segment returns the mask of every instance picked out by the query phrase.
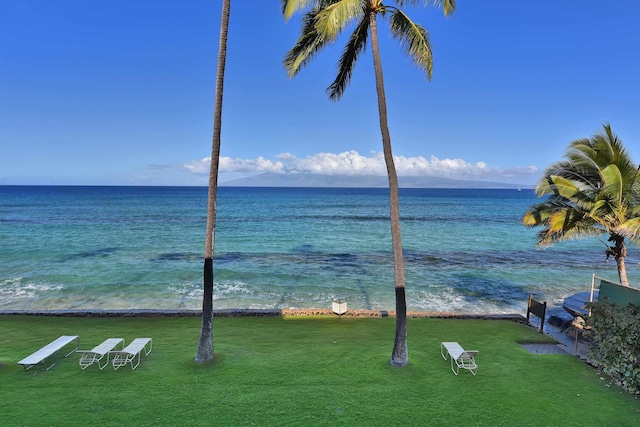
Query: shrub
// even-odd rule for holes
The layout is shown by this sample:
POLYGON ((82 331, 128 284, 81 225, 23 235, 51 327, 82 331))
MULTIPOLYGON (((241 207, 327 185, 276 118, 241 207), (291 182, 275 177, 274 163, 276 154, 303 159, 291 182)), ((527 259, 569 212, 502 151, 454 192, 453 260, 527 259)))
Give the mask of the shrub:
POLYGON ((640 307, 632 304, 624 306, 610 302, 606 298, 601 302, 589 304, 592 314, 586 323, 590 328, 585 332, 593 339, 592 352, 592 360, 595 366, 609 376, 621 387, 633 394, 640 394, 640 307))

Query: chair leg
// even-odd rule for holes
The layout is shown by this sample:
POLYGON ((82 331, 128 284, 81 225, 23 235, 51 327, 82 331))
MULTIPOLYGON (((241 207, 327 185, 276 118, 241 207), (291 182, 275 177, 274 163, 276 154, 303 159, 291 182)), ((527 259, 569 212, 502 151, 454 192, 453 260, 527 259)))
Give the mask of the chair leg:
POLYGON ((138 354, 137 362, 134 367, 135 356, 133 359, 132 357, 131 364, 132 370, 133 370, 140 364, 142 349, 138 354))
POLYGON ((105 357, 104 355, 102 358, 98 359, 98 365, 100 370, 103 370, 109 363, 109 352, 106 353, 106 359, 105 363, 101 366, 100 364, 100 360, 105 357))

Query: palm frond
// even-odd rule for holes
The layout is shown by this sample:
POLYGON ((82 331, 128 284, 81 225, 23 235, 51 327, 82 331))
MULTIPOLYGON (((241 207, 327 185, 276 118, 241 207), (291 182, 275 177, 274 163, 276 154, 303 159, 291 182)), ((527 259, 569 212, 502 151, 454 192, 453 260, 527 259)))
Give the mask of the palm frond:
POLYGON ((553 181, 549 178, 554 174, 548 174, 541 178, 536 185, 535 190, 536 195, 540 198, 546 196, 551 195, 556 193, 555 188, 553 181))
POLYGON ((313 5, 317 1, 313 0, 281 0, 282 8, 282 13, 285 19, 286 20, 290 19, 291 16, 298 11, 302 11, 313 5))
POLYGON ((598 160, 598 152, 596 149, 594 139, 584 138, 572 142, 569 147, 565 156, 571 162, 586 167, 597 167, 599 163, 598 160))
POLYGON ((331 100, 337 100, 341 98, 350 81, 357 60, 359 56, 365 49, 367 41, 370 23, 370 16, 364 13, 361 20, 358 24, 345 47, 338 64, 338 73, 333 83, 327 88, 327 92, 331 100))
POLYGON ((638 167, 633 163, 629 154, 623 145, 622 141, 615 135, 608 124, 604 124, 606 138, 605 139, 606 146, 610 151, 610 163, 617 165, 622 175, 635 178, 638 172, 638 167))
POLYGON ((524 216, 522 222, 524 226, 531 227, 543 226, 549 218, 555 211, 552 206, 548 205, 545 201, 545 203, 538 204, 533 206, 528 210, 524 216))
POLYGON ((345 27, 350 22, 354 19, 359 17, 363 14, 363 10, 361 0, 339 0, 325 7, 317 14, 316 27, 317 32, 322 34, 329 39, 335 39, 345 27))
POLYGON ((640 239, 640 217, 635 217, 630 219, 619 226, 616 230, 617 233, 624 237, 632 240, 636 240, 640 239))
POLYGON ((588 213, 592 219, 600 224, 602 228, 608 231, 616 229, 619 225, 627 220, 626 213, 626 209, 615 203, 613 203, 609 200, 604 199, 596 201, 592 208, 588 213))
POLYGON ((559 212, 566 211, 575 210, 576 207, 566 203, 562 198, 555 196, 549 198, 541 203, 531 206, 523 218, 523 224, 529 227, 548 225, 550 218, 559 212))
POLYGON ((596 199, 592 190, 588 187, 584 187, 580 181, 573 181, 560 176, 551 175, 541 182, 537 188, 538 192, 549 196, 549 200, 559 209, 569 208, 580 209, 587 212, 593 209, 593 205, 596 199))
POLYGON ((573 200, 579 192, 580 194, 580 188, 576 185, 575 181, 567 179, 562 176, 557 176, 551 175, 549 179, 555 189, 555 193, 564 198, 569 200, 573 200))
POLYGON ((431 80, 433 63, 428 30, 423 27, 415 23, 405 14, 400 9, 394 9, 389 19, 392 36, 400 41, 404 51, 411 59, 413 63, 425 72, 427 79, 431 80))
POLYGON ((303 12, 308 11, 311 9, 315 9, 319 10, 327 6, 341 0, 281 0, 282 8, 282 13, 286 21, 288 21, 292 15, 298 12, 303 12))
POLYGON ((602 234, 604 230, 595 222, 589 217, 584 215, 582 211, 574 209, 566 209, 555 212, 549 216, 545 224, 545 228, 538 234, 539 238, 539 244, 547 244, 564 240, 595 236, 602 234))
POLYGON ((294 47, 287 52, 283 61, 283 64, 288 73, 289 77, 294 77, 308 62, 312 60, 316 53, 332 40, 327 40, 323 35, 317 32, 315 26, 317 11, 314 10, 304 15, 302 22, 302 27, 301 34, 294 47))
POLYGON ((581 184, 578 186, 585 192, 588 187, 592 188, 597 187, 600 183, 600 177, 599 170, 593 166, 580 161, 562 161, 552 164, 545 172, 545 176, 560 176, 581 184))
POLYGON ((612 198, 615 204, 622 205, 623 201, 624 191, 621 170, 614 164, 609 164, 601 170, 601 174, 603 182, 602 193, 608 197, 612 198))
POLYGON ((580 239, 593 237, 600 236, 607 231, 597 227, 592 224, 582 226, 578 225, 566 230, 560 234, 556 236, 555 242, 559 242, 565 240, 580 239))

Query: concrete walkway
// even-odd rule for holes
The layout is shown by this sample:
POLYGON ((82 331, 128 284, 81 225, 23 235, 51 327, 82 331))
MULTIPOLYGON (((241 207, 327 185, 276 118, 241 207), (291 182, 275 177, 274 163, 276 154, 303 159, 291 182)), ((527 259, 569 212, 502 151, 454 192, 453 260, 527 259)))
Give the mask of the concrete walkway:
POLYGON ((589 356, 590 350, 588 344, 583 340, 582 332, 570 327, 564 332, 558 327, 545 322, 544 329, 544 333, 554 338, 559 343, 555 344, 528 344, 523 346, 533 353, 542 354, 556 354, 567 353, 578 357, 585 362, 589 360, 589 356), (579 335, 576 342, 576 333, 579 335))
POLYGON ((550 344, 546 343, 544 344, 535 343, 531 344, 522 344, 520 345, 530 352, 536 354, 568 354, 566 347, 562 344, 550 344))

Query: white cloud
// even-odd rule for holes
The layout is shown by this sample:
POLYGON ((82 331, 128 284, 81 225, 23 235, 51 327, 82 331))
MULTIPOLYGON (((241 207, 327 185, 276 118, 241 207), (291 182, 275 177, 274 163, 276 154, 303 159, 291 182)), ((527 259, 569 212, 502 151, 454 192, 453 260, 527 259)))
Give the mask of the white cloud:
POLYGON ((240 158, 233 159, 229 157, 220 157, 220 161, 219 168, 221 172, 248 172, 257 174, 264 173, 280 172, 283 170, 283 166, 282 162, 269 160, 265 159, 261 156, 256 159, 238 159, 240 158))
MULTIPOLYGON (((254 159, 241 159, 239 158, 233 159, 229 157, 220 157, 219 162, 219 171, 222 173, 235 173, 258 174, 272 172, 278 173, 283 171, 283 162, 268 160, 261 157, 254 159)), ((209 157, 183 164, 186 169, 195 174, 202 175, 208 175, 212 158, 209 157)))
MULTIPOLYGON (((383 153, 372 152, 369 156, 359 154, 357 151, 352 150, 337 154, 333 153, 318 153, 304 158, 300 158, 290 153, 283 153, 277 156, 277 160, 271 160, 260 157, 256 159, 248 159, 221 157, 219 172, 223 174, 228 174, 248 176, 266 173, 306 173, 326 175, 346 175, 355 176, 386 175, 386 167, 383 153)), ((470 163, 462 159, 441 159, 432 155, 429 159, 421 156, 414 157, 394 156, 394 160, 398 176, 427 176, 466 179, 495 180, 506 180, 511 181, 520 179, 523 183, 537 179, 538 169, 534 166, 503 168, 490 167, 484 162, 470 163)), ((183 164, 183 167, 195 174, 204 175, 209 173, 210 157, 183 164)))
POLYGON ((384 175, 386 172, 383 155, 372 153, 371 157, 362 156, 356 151, 353 150, 337 154, 331 153, 319 153, 302 159, 294 156, 289 153, 285 153, 278 156, 286 165, 289 172, 310 173, 328 175, 384 175))
POLYGON ((209 173, 211 158, 207 157, 200 160, 195 160, 188 163, 183 164, 183 167, 195 174, 201 175, 205 175, 209 173))

